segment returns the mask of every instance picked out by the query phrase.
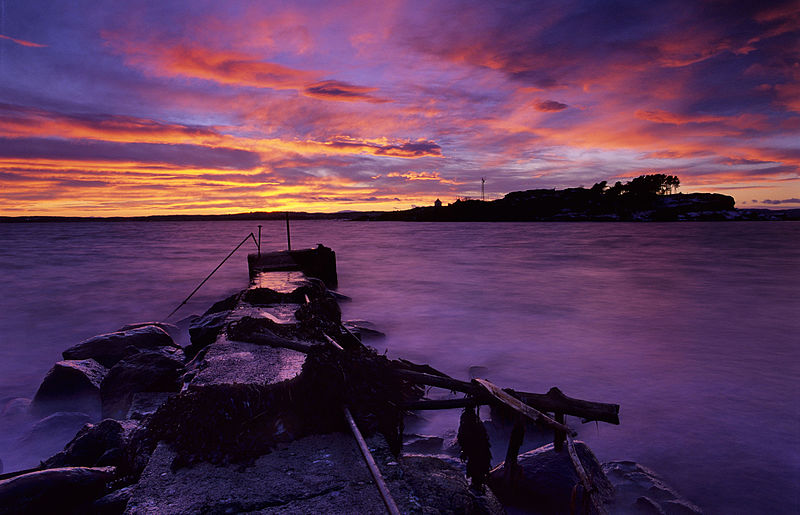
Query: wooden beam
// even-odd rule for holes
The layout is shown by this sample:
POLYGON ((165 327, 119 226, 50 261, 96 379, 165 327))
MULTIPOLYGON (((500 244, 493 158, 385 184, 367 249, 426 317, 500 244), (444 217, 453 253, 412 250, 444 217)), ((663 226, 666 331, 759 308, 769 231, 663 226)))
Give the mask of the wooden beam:
MULTIPOLYGON (((587 419, 619 424, 619 405, 594 402, 571 398, 565 395, 557 388, 551 388, 547 394, 537 394, 506 389, 502 390, 533 408, 541 411, 562 413, 587 419)), ((436 375, 405 369, 396 369, 395 373, 406 380, 419 384, 423 384, 468 394, 478 399, 476 402, 465 399, 456 399, 444 401, 419 401, 408 405, 406 409, 443 409, 456 408, 488 403, 485 392, 471 383, 459 380, 443 375, 436 375)))

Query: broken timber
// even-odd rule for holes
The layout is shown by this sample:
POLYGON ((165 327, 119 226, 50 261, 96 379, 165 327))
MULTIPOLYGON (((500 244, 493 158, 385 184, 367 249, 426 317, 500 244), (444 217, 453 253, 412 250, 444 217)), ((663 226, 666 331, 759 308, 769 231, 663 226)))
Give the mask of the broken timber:
POLYGON ((474 381, 488 392, 494 398, 509 407, 517 411, 535 422, 553 429, 566 432, 576 437, 576 432, 568 428, 566 425, 559 423, 535 409, 517 399, 490 382, 483 379, 474 379, 474 381))
MULTIPOLYGON (((600 421, 619 425, 619 405, 595 402, 571 398, 562 393, 559 389, 554 387, 549 390, 547 394, 539 394, 524 392, 519 392, 512 389, 502 389, 509 395, 538 410, 548 412, 561 413, 579 417, 585 420, 600 421)), ((441 409, 460 408, 490 403, 485 390, 472 383, 440 375, 436 375, 403 369, 399 369, 395 372, 405 379, 422 384, 443 388, 468 394, 470 397, 458 399, 434 400, 424 400, 410 403, 404 407, 410 410, 441 409)))

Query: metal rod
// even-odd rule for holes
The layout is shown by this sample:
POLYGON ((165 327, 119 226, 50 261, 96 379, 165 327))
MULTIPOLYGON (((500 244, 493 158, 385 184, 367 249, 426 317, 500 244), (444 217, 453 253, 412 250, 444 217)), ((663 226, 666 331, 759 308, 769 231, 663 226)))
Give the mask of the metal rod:
POLYGON ((236 246, 198 286, 190 293, 188 297, 169 314, 166 318, 168 319, 178 311, 208 280, 247 240, 249 238, 253 239, 254 243, 258 244, 252 232, 251 232, 236 246))
POLYGON ((359 448, 380 493, 388 513, 395 515, 399 515, 400 511, 393 499, 372 455, 371 454, 363 437, 358 429, 356 424, 348 408, 345 406, 343 409, 345 417, 358 444, 359 448))
POLYGON ((286 212, 286 218, 285 216, 286 223, 287 243, 288 250, 291 251, 291 240, 290 231, 289 216, 289 212, 286 212))

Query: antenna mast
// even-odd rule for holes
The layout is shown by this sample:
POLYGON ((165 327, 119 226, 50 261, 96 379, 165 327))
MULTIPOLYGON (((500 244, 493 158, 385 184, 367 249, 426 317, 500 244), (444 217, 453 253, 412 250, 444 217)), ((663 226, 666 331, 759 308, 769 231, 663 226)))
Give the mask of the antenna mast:
POLYGON ((484 184, 485 186, 485 179, 483 176, 481 179, 481 201, 484 201, 485 199, 484 193, 485 189, 484 184))

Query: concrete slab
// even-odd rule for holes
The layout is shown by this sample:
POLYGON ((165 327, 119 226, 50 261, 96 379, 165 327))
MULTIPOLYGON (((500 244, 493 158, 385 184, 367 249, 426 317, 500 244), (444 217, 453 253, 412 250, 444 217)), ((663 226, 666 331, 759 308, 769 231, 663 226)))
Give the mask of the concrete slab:
POLYGON ((385 513, 382 502, 363 462, 353 438, 343 434, 329 434, 304 438, 291 443, 285 448, 258 458, 250 468, 232 465, 221 468, 207 463, 173 472, 169 468, 175 454, 163 443, 157 447, 132 494, 126 510, 127 514, 176 514, 253 512, 266 514, 279 513, 385 513))
MULTIPOLYGON (((208 463, 174 471, 169 468, 175 455, 169 447, 162 443, 158 445, 132 494, 125 514, 251 513, 267 515, 286 514, 383 514, 387 512, 351 434, 335 433, 303 438, 258 459, 249 467, 233 465, 218 467, 208 463)), ((473 513, 496 514, 505 512, 493 494, 478 495, 469 489, 462 471, 443 460, 428 456, 411 456, 394 459, 381 435, 367 438, 367 443, 401 513, 473 513)))
POLYGON ((228 340, 224 334, 213 344, 208 347, 205 355, 198 365, 196 374, 187 387, 190 389, 200 386, 216 384, 272 384, 293 378, 299 374, 305 361, 305 355, 297 351, 228 340))

